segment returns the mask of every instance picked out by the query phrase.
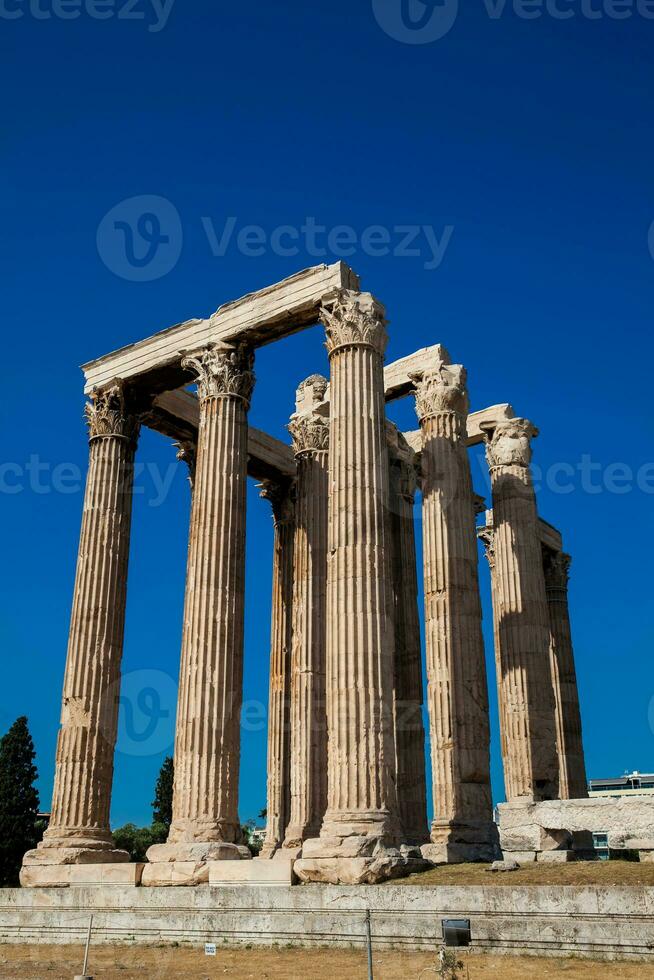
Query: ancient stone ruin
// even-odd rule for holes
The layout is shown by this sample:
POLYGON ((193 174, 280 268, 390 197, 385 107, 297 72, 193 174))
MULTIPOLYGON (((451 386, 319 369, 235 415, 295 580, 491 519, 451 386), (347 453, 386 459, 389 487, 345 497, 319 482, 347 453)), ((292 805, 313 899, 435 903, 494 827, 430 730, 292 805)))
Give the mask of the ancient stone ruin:
POLYGON ((470 412, 465 370, 438 344, 384 367, 386 312, 347 266, 319 266, 221 308, 209 319, 188 321, 85 365, 90 456, 73 604, 50 826, 40 847, 24 856, 24 886, 96 882, 153 885, 197 884, 209 881, 211 869, 228 860, 231 879, 269 876, 263 865, 306 881, 359 884, 405 874, 432 861, 492 860, 499 850, 490 789, 488 700, 477 562, 477 532, 484 541, 492 572, 497 691, 508 802, 534 803, 587 796, 567 593, 569 560, 558 531, 540 519, 529 465, 536 427, 505 404, 470 412), (113 843, 109 821, 126 598, 134 457, 143 424, 172 438, 191 475, 192 497, 175 753, 174 814, 168 843, 151 848, 146 866, 134 865, 113 843), (255 863, 240 838, 238 798, 243 657, 247 476, 257 477, 273 512, 274 538, 266 841, 255 863), (300 384, 289 428, 292 447, 248 426, 256 348, 320 322, 325 330, 331 377, 311 376, 300 384), (422 493, 427 692, 423 694, 413 505, 417 487, 422 493), (486 507, 473 492, 468 447, 484 441, 492 480, 492 504, 478 533, 475 519, 486 507), (414 397, 420 430, 403 434, 386 419, 386 401, 414 397), (435 814, 428 828, 422 706, 426 695, 435 814))

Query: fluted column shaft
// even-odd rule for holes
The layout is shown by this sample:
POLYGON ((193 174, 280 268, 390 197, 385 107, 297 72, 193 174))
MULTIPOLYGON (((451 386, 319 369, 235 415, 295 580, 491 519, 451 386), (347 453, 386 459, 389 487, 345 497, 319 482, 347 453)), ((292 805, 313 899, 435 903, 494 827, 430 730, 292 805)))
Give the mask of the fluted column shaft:
POLYGON ((394 614, 395 658, 394 662, 396 771, 398 809, 403 841, 421 843, 428 839, 425 762, 425 734, 422 714, 423 696, 422 667, 415 538, 414 501, 416 486, 415 456, 399 433, 393 433, 398 442, 397 452, 391 448, 390 483, 391 505, 390 517, 394 614))
POLYGON ((464 369, 459 365, 444 365, 416 380, 417 392, 416 406, 422 429, 423 511, 423 545, 428 703, 430 721, 434 812, 430 838, 435 843, 472 844, 489 843, 492 826, 492 801, 490 783, 490 739, 487 683, 481 617, 474 498, 466 441, 467 396, 464 369))
POLYGON ((327 731, 325 694, 327 550, 328 490, 328 453, 329 421, 318 416, 301 417, 295 416, 289 427, 293 436, 297 467, 297 518, 296 523, 293 610, 293 646, 291 673, 291 812, 284 847, 297 849, 305 839, 319 834, 327 803, 327 731))
POLYGON ((550 667, 549 620, 535 495, 530 470, 531 451, 530 440, 538 431, 526 420, 514 419, 487 426, 487 451, 493 491, 494 600, 497 604, 498 659, 500 667, 500 720, 503 725, 504 765, 507 798, 554 799, 558 797, 558 766, 556 744, 555 707, 550 667))
POLYGON ((61 725, 58 738, 51 820, 42 846, 113 849, 110 827, 110 810, 120 690, 120 674, 123 644, 132 504, 133 467, 138 425, 126 410, 124 392, 119 385, 93 395, 86 411, 90 437, 89 460, 63 694, 61 725))
POLYGON ((293 492, 291 487, 266 481, 262 485, 261 496, 270 500, 273 510, 274 530, 269 701, 267 771, 267 815, 266 836, 261 853, 261 857, 272 857, 283 841, 290 810, 290 679, 292 632, 294 509, 293 492))
POLYGON ((389 503, 389 480, 385 428, 383 357, 386 339, 382 310, 370 295, 343 292, 323 311, 331 369, 327 621, 327 706, 329 741, 328 760, 328 808, 320 836, 345 837, 358 834, 398 836, 397 805, 394 778, 393 685, 393 630, 388 602, 391 586, 386 520, 389 503))
POLYGON ((548 552, 544 558, 544 569, 550 628, 550 658, 555 701, 559 768, 559 795, 561 799, 576 799, 588 797, 588 788, 582 738, 582 728, 578 689, 572 641, 568 599, 568 587, 570 556, 560 552, 548 552))
POLYGON ((186 357, 182 364, 196 374, 200 404, 197 456, 192 502, 175 750, 173 818, 168 842, 235 842, 239 837, 238 796, 243 659, 247 453, 247 412, 254 379, 249 352, 220 344, 186 357))

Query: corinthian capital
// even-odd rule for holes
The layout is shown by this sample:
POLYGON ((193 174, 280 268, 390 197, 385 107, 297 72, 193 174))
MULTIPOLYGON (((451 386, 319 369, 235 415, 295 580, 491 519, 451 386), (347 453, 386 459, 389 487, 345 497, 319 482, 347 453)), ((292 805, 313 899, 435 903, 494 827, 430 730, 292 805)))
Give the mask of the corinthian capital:
POLYGON ((199 398, 201 402, 210 397, 230 396, 242 399, 249 406, 255 380, 253 369, 254 354, 246 345, 234 345, 218 342, 200 350, 187 353, 182 359, 182 367, 195 372, 199 398))
POLYGON ((275 525, 288 524, 294 519, 295 497, 295 484, 283 483, 267 479, 258 484, 260 497, 269 501, 272 508, 275 525))
POLYGON ((538 435, 538 429, 529 421, 525 419, 510 419, 497 422, 486 422, 481 425, 484 434, 488 464, 490 468, 505 466, 518 466, 529 467, 532 457, 531 439, 538 435))
POLYGON ((322 306, 320 318, 326 329, 326 347, 330 355, 339 348, 344 346, 361 345, 372 347, 383 356, 388 341, 384 307, 369 293, 362 293, 350 290, 337 290, 325 299, 322 306))
POLYGON ((415 384, 416 412, 421 422, 440 413, 455 413, 465 418, 469 410, 469 405, 466 384, 467 377, 465 368, 461 365, 451 365, 440 361, 433 370, 409 375, 415 384))
POLYGON ((549 551, 544 554, 544 570, 546 585, 547 589, 567 589, 571 562, 571 556, 562 552, 549 551))
POLYGON ((89 440, 105 436, 115 436, 136 441, 140 426, 138 419, 127 410, 126 403, 125 387, 121 381, 115 381, 103 389, 95 390, 90 394, 90 399, 85 408, 84 413, 89 432, 89 440))
POLYGON ((491 571, 494 569, 495 565, 494 531, 492 527, 486 526, 477 529, 477 535, 483 544, 484 546, 486 557, 491 571))
POLYGON ((288 428, 293 440, 293 448, 296 455, 305 452, 312 452, 329 451, 329 420, 323 416, 313 413, 298 415, 293 415, 290 420, 288 428))

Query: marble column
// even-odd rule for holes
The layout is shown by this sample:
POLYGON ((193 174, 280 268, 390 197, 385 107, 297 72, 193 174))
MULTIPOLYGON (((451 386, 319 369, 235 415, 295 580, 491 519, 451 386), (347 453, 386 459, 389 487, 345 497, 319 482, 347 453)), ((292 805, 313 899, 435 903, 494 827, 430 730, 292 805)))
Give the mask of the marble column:
POLYGON ((317 836, 325 813, 327 798, 327 733, 325 692, 328 478, 329 418, 315 410, 323 402, 328 380, 315 374, 298 388, 298 410, 289 423, 297 466, 297 514, 294 556, 293 637, 291 672, 291 812, 284 843, 285 849, 296 853, 306 839, 317 836))
POLYGON ((554 696, 550 668, 550 641, 549 618, 535 495, 530 468, 532 438, 538 434, 533 424, 523 418, 483 424, 493 492, 494 602, 496 606, 499 675, 500 709, 507 800, 545 800, 558 798, 558 769, 554 696))
POLYGON ((567 554, 543 548, 545 581, 550 625, 550 658, 556 710, 557 742, 559 765, 559 794, 561 799, 578 799, 588 797, 588 788, 583 747, 581 718, 578 689, 572 641, 568 600, 568 586, 571 558, 567 554))
POLYGON ((387 432, 390 460, 390 524, 395 650, 394 673, 394 700, 397 797, 402 839, 413 844, 421 844, 428 840, 425 761, 425 735, 422 712, 423 700, 422 663, 415 539, 414 501, 417 484, 417 457, 395 425, 387 423, 387 432))
POLYGON ((492 860, 497 836, 493 821, 490 779, 490 750, 489 711, 478 574, 478 557, 475 524, 475 504, 467 446, 468 399, 464 367, 440 362, 432 370, 413 377, 416 385, 416 410, 421 424, 422 444, 423 546, 426 648, 434 810, 429 857, 441 861, 492 860))
POLYGON ((133 467, 139 424, 130 412, 127 395, 120 382, 93 393, 85 411, 89 432, 89 465, 83 511, 63 693, 61 723, 57 744, 54 789, 50 824, 39 847, 25 856, 24 866, 38 864, 109 863, 130 861, 127 853, 115 849, 110 828, 110 810, 119 703, 132 505, 133 467))
POLYGON ((322 314, 331 366, 327 626, 328 807, 319 838, 307 841, 295 869, 302 880, 363 883, 394 872, 403 864, 399 852, 382 857, 384 846, 396 844, 400 834, 394 776, 395 765, 393 707, 394 636, 388 599, 390 592, 390 551, 388 539, 389 477, 386 441, 383 359, 387 339, 383 307, 369 294, 340 290, 324 303, 322 314))
POLYGON ((274 529, 269 699, 267 770, 267 812, 266 835, 260 857, 271 858, 282 844, 290 813, 290 678, 292 637, 293 562, 295 499, 294 485, 265 479, 261 485, 260 496, 269 501, 273 512, 274 529))
POLYGON ((245 849, 239 849, 238 787, 240 755, 240 712, 242 700, 248 409, 254 384, 253 355, 246 348, 217 343, 183 357, 182 364, 196 379, 200 408, 195 479, 193 488, 176 731, 173 819, 167 844, 150 847, 143 884, 201 883, 207 879, 206 860, 245 857, 245 849), (158 865, 185 864, 177 876, 177 869, 158 865))

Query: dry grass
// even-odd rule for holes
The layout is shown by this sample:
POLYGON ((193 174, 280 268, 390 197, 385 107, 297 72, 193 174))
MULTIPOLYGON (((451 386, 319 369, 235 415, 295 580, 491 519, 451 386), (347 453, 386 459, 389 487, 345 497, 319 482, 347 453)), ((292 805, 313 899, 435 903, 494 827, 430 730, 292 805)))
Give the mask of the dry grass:
POLYGON ((516 871, 491 873, 486 870, 491 865, 477 864, 445 865, 392 882, 398 884, 418 886, 455 885, 547 885, 557 886, 566 885, 582 886, 587 885, 654 886, 654 864, 616 860, 608 862, 574 862, 555 865, 532 862, 523 866, 516 871))
MULTIPOLYGON (((215 978, 255 978, 259 980, 366 980, 366 956, 363 950, 309 950, 269 948, 237 949, 219 949, 216 958, 205 957, 202 949, 159 947, 122 947, 96 947, 92 951, 89 969, 96 980, 211 980, 215 978)), ((630 980, 654 978, 654 965, 633 963, 601 963, 568 959, 524 958, 471 955, 464 958, 470 980, 538 980, 542 977, 569 980, 630 980)), ((69 980, 81 971, 83 953, 81 947, 13 946, 0 946, 0 977, 4 980, 69 980)), ((436 963, 435 953, 385 952, 374 955, 375 980, 411 980, 436 963)), ((434 971, 423 973, 424 980, 437 975, 434 971)))

